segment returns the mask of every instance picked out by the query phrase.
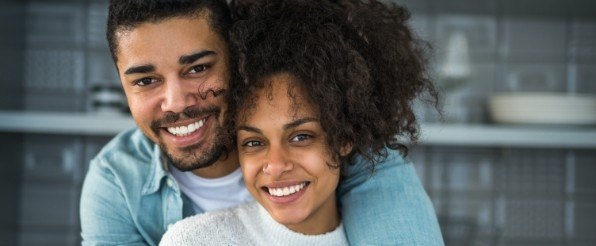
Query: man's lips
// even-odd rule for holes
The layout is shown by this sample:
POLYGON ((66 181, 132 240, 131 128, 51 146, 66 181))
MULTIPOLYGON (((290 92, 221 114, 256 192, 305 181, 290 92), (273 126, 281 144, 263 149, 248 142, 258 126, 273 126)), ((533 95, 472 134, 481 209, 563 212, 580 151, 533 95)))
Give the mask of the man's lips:
POLYGON ((173 126, 165 127, 166 131, 173 135, 178 136, 186 136, 191 134, 198 130, 199 130, 204 126, 207 119, 208 118, 204 118, 200 120, 199 120, 186 124, 178 124, 177 126, 173 126))
POLYGON ((156 120, 152 122, 150 127, 155 133, 159 135, 159 132, 163 130, 173 135, 178 135, 183 134, 182 127, 186 127, 188 132, 188 128, 192 123, 195 127, 191 127, 191 133, 193 128, 197 129, 200 128, 200 123, 199 121, 203 121, 203 125, 207 119, 212 116, 215 116, 215 119, 220 114, 221 110, 219 107, 211 106, 200 109, 194 108, 189 108, 180 113, 175 113, 169 112, 165 113, 161 119, 156 120), (193 124, 198 122, 199 124, 193 124))
POLYGON ((186 120, 184 122, 169 126, 160 128, 162 133, 163 139, 168 142, 172 143, 173 147, 181 148, 190 146, 199 143, 203 139, 213 117, 208 116, 202 119, 186 120))

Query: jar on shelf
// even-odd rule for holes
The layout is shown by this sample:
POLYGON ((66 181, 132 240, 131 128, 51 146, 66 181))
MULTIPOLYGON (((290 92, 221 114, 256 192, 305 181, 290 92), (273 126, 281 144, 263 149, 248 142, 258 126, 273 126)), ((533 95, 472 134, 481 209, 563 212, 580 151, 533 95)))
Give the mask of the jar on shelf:
POLYGON ((126 112, 128 108, 126 98, 122 88, 118 85, 107 83, 99 83, 91 86, 90 91, 90 99, 91 107, 93 112, 102 113, 118 113, 118 114, 126 112))

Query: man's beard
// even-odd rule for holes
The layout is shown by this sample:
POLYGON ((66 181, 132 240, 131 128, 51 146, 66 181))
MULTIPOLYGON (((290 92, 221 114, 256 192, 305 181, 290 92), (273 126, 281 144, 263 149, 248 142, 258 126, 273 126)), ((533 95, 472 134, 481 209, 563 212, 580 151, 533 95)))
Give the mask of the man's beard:
POLYGON ((167 151, 167 147, 161 142, 159 145, 162 151, 169 159, 174 167, 182 171, 192 171, 201 168, 209 167, 219 160, 226 149, 227 143, 225 134, 222 128, 218 127, 215 133, 215 139, 213 143, 203 142, 196 145, 186 147, 180 150, 183 152, 183 156, 174 156, 167 151), (211 144, 204 151, 200 152, 197 151, 198 148, 211 144))
MULTIPOLYGON (((222 126, 217 126, 213 133, 213 137, 211 142, 205 141, 205 140, 194 145, 179 149, 183 154, 176 156, 169 152, 166 145, 160 141, 158 144, 163 153, 166 155, 171 162, 173 166, 182 171, 190 171, 211 166, 220 159, 230 145, 232 137, 222 126), (203 151, 199 151, 199 149, 203 149, 203 151)), ((208 115, 215 118, 212 122, 219 122, 219 116, 222 109, 215 107, 208 108, 199 110, 195 109, 187 109, 182 113, 188 118, 199 118, 208 115)), ((159 137, 159 130, 160 126, 169 123, 173 123, 179 120, 180 115, 171 113, 164 116, 164 119, 153 122, 151 128, 159 137)))

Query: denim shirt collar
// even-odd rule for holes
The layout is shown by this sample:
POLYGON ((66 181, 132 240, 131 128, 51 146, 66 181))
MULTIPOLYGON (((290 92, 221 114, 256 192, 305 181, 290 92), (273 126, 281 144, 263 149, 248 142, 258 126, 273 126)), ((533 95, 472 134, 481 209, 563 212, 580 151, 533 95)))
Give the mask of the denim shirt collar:
POLYGON ((166 156, 162 152, 158 145, 153 144, 153 150, 151 158, 151 168, 146 182, 143 186, 142 195, 146 195, 154 193, 158 191, 160 187, 163 178, 169 175, 168 165, 168 161, 166 156))

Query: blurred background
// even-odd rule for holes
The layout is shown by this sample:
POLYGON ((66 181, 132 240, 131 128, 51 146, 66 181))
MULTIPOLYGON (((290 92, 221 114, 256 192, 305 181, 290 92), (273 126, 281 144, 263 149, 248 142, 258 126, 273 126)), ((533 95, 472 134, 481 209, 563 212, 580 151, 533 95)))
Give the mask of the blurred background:
MULTIPOLYGON (((431 62, 433 79, 444 94, 444 116, 440 118, 430 106, 420 103, 415 106, 422 123, 422 141, 411 147, 409 155, 435 206, 447 245, 596 245, 596 128, 596 2, 588 0, 403 0, 395 2, 407 5, 413 14, 412 27, 434 47, 431 62)), ((105 23, 107 16, 107 0, 3 0, 0 4, 0 107, 0 155, 4 159, 0 176, 0 245, 80 245, 78 206, 81 185, 90 159, 118 132, 135 124, 127 112, 125 99, 105 41, 105 23)))

